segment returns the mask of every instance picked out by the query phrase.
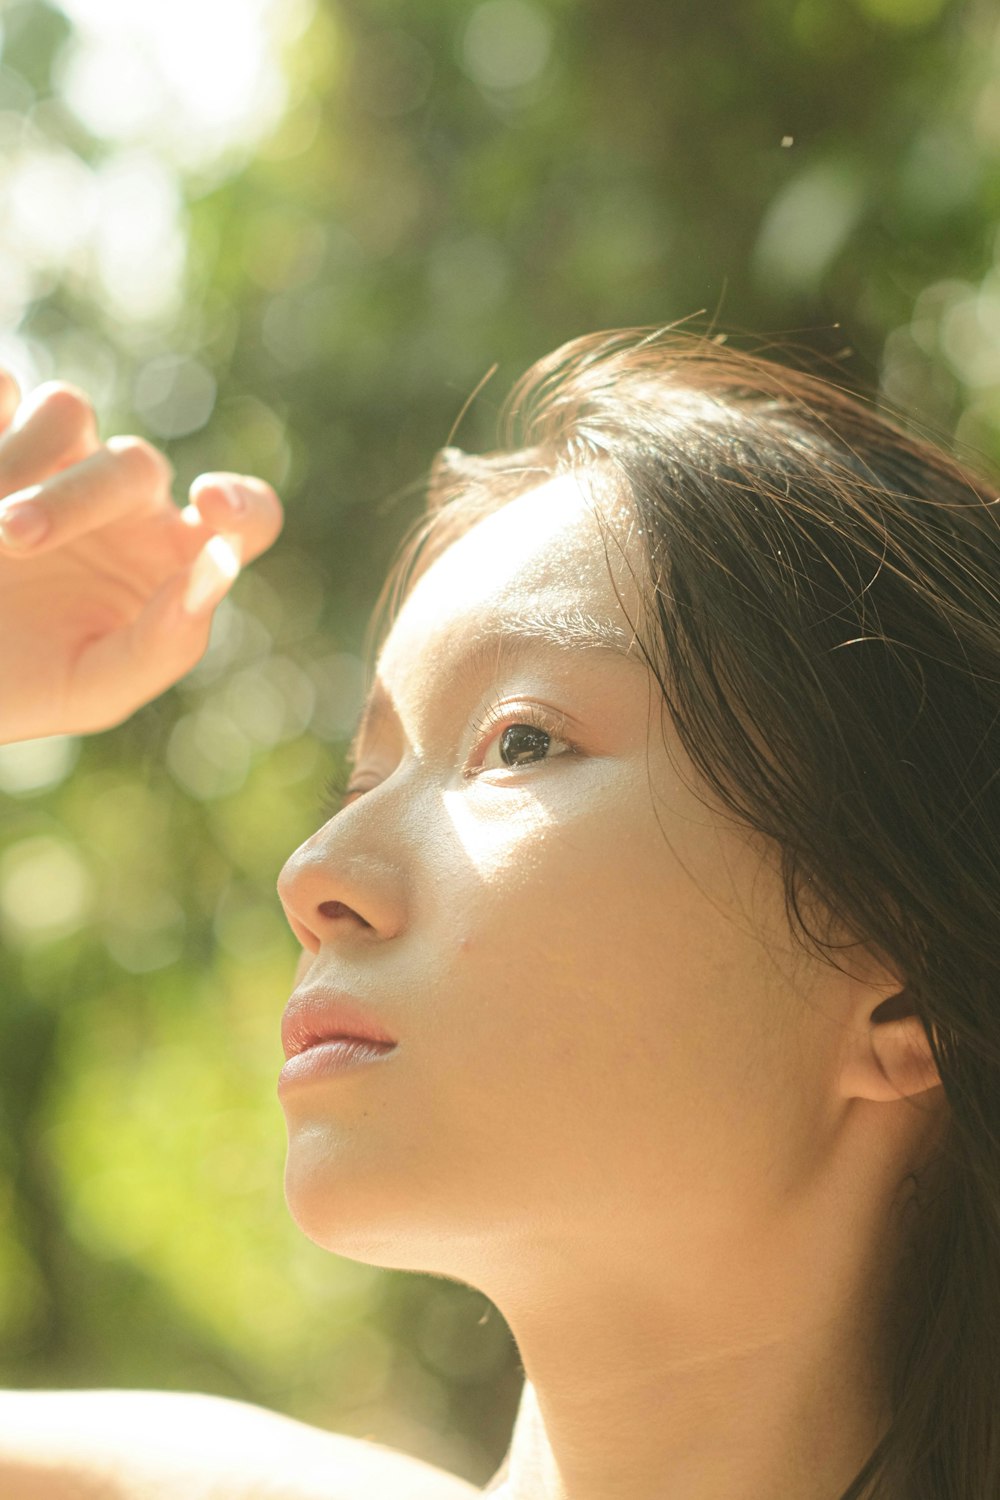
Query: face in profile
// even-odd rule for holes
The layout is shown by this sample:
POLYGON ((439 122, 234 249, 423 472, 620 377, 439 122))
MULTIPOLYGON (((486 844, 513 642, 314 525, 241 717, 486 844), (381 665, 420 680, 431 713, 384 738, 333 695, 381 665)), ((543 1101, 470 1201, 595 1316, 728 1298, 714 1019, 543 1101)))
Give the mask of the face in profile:
POLYGON ((659 688, 633 639, 645 563, 627 504, 605 509, 569 475, 532 489, 475 524, 422 574, 398 614, 377 666, 380 709, 359 749, 351 783, 360 793, 289 857, 278 888, 303 949, 302 983, 343 992, 398 1043, 378 1063, 300 1082, 282 1092, 289 1137, 286 1190, 295 1219, 322 1246, 365 1262, 457 1277, 502 1298, 508 1275, 522 1289, 536 1272, 539 1289, 574 1265, 669 1266, 675 1287, 725 1268, 735 1242, 765 1241, 824 1149, 830 1127, 825 1089, 841 1040, 842 976, 794 947, 784 914, 779 877, 749 836, 706 806, 660 706, 659 688))

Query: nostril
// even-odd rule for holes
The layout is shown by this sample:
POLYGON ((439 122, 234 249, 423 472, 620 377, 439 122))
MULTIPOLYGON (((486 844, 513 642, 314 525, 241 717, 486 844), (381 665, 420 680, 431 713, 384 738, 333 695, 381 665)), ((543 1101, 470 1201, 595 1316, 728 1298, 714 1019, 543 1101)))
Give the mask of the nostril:
POLYGON ((332 919, 347 916, 352 916, 365 926, 371 926, 352 908, 338 900, 329 900, 319 903, 317 910, 322 917, 332 919))

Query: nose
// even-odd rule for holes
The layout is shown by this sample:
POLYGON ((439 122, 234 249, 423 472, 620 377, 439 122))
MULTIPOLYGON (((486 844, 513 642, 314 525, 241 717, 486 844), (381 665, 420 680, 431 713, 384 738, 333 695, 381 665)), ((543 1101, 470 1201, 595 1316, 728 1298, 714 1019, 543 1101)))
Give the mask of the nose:
POLYGON ((401 924, 398 873, 367 855, 363 858, 342 852, 338 858, 327 844, 323 828, 297 848, 282 867, 277 883, 278 895, 292 931, 304 948, 315 955, 326 942, 354 937, 386 937, 395 935, 401 924))

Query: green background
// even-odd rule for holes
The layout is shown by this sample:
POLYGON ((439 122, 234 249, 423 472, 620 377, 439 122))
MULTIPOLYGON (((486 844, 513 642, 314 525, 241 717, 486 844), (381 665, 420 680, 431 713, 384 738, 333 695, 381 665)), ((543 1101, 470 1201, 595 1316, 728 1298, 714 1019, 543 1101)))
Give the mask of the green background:
POLYGON ((176 498, 206 468, 261 473, 287 502, 287 531, 221 607, 205 662, 179 686, 112 734, 0 749, 0 1382, 9 1386, 137 1386, 218 1391, 405 1449, 483 1483, 504 1452, 522 1378, 507 1326, 482 1295, 439 1279, 380 1271, 321 1253, 290 1224, 280 1191, 286 1137, 275 1093, 279 1021, 297 954, 273 891, 284 858, 316 825, 324 781, 340 764, 364 684, 364 627, 398 541, 421 508, 420 480, 483 375, 499 366, 457 429, 463 447, 491 447, 501 399, 525 366, 564 340, 599 327, 676 322, 770 347, 908 412, 947 441, 1000 461, 1000 25, 994 0, 673 0, 297 1, 175 7, 176 47, 144 43, 118 3, 50 6, 25 0, 0 8, 0 354, 24 380, 74 379, 96 399, 103 433, 139 431, 164 448, 177 468, 176 498), (247 71, 239 126, 205 124, 214 77, 239 82, 237 32, 250 16, 264 42, 259 72, 247 71), (170 58, 188 104, 158 72, 170 58))

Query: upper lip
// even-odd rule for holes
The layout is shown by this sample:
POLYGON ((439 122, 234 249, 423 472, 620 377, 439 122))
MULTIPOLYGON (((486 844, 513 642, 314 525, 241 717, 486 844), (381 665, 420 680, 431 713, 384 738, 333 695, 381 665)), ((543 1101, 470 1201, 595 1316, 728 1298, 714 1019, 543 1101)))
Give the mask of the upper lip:
POLYGON ((315 987, 293 991, 282 1017, 281 1036, 286 1060, 321 1042, 342 1038, 360 1039, 396 1045, 395 1040, 367 1013, 365 1008, 349 996, 333 989, 315 987))

